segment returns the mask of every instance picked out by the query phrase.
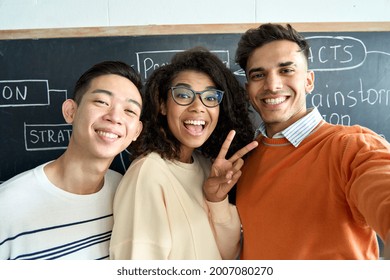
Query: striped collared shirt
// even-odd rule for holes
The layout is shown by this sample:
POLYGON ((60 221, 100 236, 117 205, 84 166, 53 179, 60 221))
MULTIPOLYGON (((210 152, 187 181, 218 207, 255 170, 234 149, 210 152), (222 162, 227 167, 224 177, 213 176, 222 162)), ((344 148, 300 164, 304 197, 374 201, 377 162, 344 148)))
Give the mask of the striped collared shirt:
MULTIPOLYGON (((313 130, 321 121, 323 119, 319 112, 316 107, 309 109, 309 113, 282 131, 276 134, 271 138, 286 138, 293 146, 297 147, 313 130)), ((256 137, 261 133, 265 137, 269 138, 266 133, 265 123, 262 122, 257 130, 256 128, 255 137, 256 137)))

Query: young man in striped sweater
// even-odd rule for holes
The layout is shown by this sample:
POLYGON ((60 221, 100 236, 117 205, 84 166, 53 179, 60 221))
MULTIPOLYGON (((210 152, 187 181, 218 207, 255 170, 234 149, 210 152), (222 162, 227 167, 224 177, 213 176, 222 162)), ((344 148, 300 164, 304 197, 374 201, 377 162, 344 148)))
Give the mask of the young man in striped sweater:
POLYGON ((138 136, 143 127, 140 118, 142 103, 140 92, 142 85, 139 75, 127 64, 116 61, 105 61, 94 66, 84 73, 76 83, 73 99, 66 100, 62 107, 66 122, 72 124, 72 132, 67 150, 59 158, 18 175, 0 185, 0 259, 18 260, 31 259, 108 259, 109 242, 113 225, 112 209, 113 197, 117 186, 122 176, 109 168, 115 156, 129 146, 138 136))
POLYGON ((390 225, 390 146, 387 141, 370 130, 360 126, 349 127, 330 124, 324 121, 316 108, 306 109, 306 97, 314 88, 314 73, 308 69, 309 46, 305 39, 289 25, 265 24, 257 28, 249 30, 241 37, 236 54, 236 60, 245 71, 247 79, 246 88, 252 105, 259 114, 263 122, 257 130, 257 140, 259 144, 246 161, 237 189, 237 204, 243 228, 243 248, 241 258, 246 259, 378 259, 379 253, 376 233, 384 240, 389 237, 390 225))

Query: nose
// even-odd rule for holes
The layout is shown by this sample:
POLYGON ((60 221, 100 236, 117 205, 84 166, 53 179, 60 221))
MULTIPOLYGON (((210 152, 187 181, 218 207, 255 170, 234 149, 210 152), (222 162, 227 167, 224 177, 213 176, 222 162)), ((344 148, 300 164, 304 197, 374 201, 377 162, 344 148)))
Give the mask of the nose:
POLYGON ((121 109, 117 106, 112 106, 114 107, 110 107, 104 116, 104 119, 108 121, 113 123, 114 124, 122 124, 122 113, 121 109))
POLYGON ((282 89, 283 87, 282 79, 281 78, 278 74, 274 73, 269 73, 266 77, 264 87, 265 90, 269 90, 270 91, 275 92, 282 89))
POLYGON ((195 100, 188 106, 190 106, 189 109, 190 111, 203 112, 205 111, 205 107, 201 100, 201 96, 200 94, 196 94, 195 96, 195 100))

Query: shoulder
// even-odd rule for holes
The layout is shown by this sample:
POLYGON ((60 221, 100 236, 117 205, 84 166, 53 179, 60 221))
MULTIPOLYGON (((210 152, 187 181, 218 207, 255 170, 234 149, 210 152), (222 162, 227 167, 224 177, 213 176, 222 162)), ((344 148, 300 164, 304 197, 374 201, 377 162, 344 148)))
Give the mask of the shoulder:
POLYGON ((120 182, 123 177, 119 172, 109 169, 108 169, 104 177, 104 186, 103 188, 107 190, 111 190, 111 193, 115 192, 120 182))
POLYGON ((347 125, 334 125, 326 122, 322 125, 323 131, 330 133, 332 133, 333 136, 341 138, 348 138, 352 137, 354 138, 364 136, 378 138, 384 138, 379 135, 370 129, 366 127, 359 125, 345 126, 347 125))
POLYGON ((123 176, 119 172, 109 169, 108 169, 105 175, 105 181, 110 183, 111 184, 117 185, 119 183, 123 176))
MULTIPOLYGON (((122 197, 127 196, 128 198, 137 194, 137 196, 152 196, 157 195, 156 189, 163 189, 170 185, 170 172, 165 161, 157 153, 152 153, 145 156, 140 157, 134 160, 124 175, 118 187, 116 197, 122 197)), ((119 201, 119 198, 115 199, 119 201)))
POLYGON ((122 181, 133 181, 142 179, 144 181, 162 180, 165 176, 168 171, 168 166, 166 160, 162 159, 160 155, 154 152, 152 152, 145 156, 140 157, 134 160, 131 164, 123 177, 122 181))
POLYGON ((26 205, 32 201, 35 201, 35 197, 40 197, 42 188, 42 184, 48 181, 43 171, 44 164, 33 169, 31 169, 17 175, 1 184, 0 185, 0 215, 10 213, 10 208, 15 213, 15 206, 19 209, 26 207, 26 205))
POLYGON ((384 138, 370 129, 366 127, 358 125, 355 125, 351 126, 340 126, 343 128, 340 130, 344 137, 348 138, 349 137, 366 137, 370 138, 379 139, 383 140, 384 138))
POLYGON ((135 170, 133 169, 142 170, 146 170, 144 169, 151 170, 157 170, 155 171, 162 169, 167 166, 167 160, 164 160, 158 153, 154 152, 152 152, 145 156, 140 157, 134 160, 131 164, 129 168, 129 170, 135 170))
POLYGON ((326 123, 325 125, 328 129, 332 138, 333 138, 333 142, 337 142, 340 147, 344 146, 366 147, 369 149, 383 149, 381 148, 389 149, 390 145, 387 140, 370 129, 363 126, 357 125, 348 126, 338 125, 333 125, 326 123))
POLYGON ((46 177, 45 172, 44 174, 43 167, 47 164, 44 164, 23 172, 19 174, 0 184, 0 194, 1 194, 7 191, 16 191, 20 189, 21 188, 25 188, 28 186, 30 186, 36 182, 37 178, 46 177))

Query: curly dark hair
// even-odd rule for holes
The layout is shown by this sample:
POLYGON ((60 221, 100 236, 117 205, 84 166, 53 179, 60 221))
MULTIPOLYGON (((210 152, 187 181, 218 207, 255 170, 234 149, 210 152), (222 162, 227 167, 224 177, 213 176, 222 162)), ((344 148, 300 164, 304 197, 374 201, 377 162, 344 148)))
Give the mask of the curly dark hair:
POLYGON ((239 41, 235 59, 242 69, 246 71, 247 62, 249 57, 255 49, 259 48, 268 43, 279 40, 288 40, 296 43, 305 56, 307 61, 309 56, 309 47, 308 43, 304 37, 300 34, 289 24, 285 26, 278 24, 266 23, 268 24, 263 24, 258 27, 247 30, 241 37, 240 41, 239 41))
POLYGON ((153 152, 157 152, 162 158, 172 160, 180 158, 180 143, 174 136, 169 129, 166 116, 160 114, 160 106, 167 102, 168 94, 174 78, 180 73, 187 70, 193 70, 207 74, 213 81, 217 88, 224 91, 224 96, 220 105, 220 111, 217 126, 206 142, 198 149, 207 157, 212 158, 216 158, 225 139, 230 130, 236 130, 236 135, 230 147, 227 157, 231 156, 235 152, 253 140, 254 132, 253 125, 249 116, 249 105, 244 88, 240 84, 233 74, 223 63, 218 57, 206 49, 201 47, 196 47, 177 54, 172 58, 171 63, 163 66, 154 71, 147 81, 143 95, 143 103, 144 105, 141 117, 143 124, 143 130, 137 141, 132 144, 129 149, 131 159, 153 152))

